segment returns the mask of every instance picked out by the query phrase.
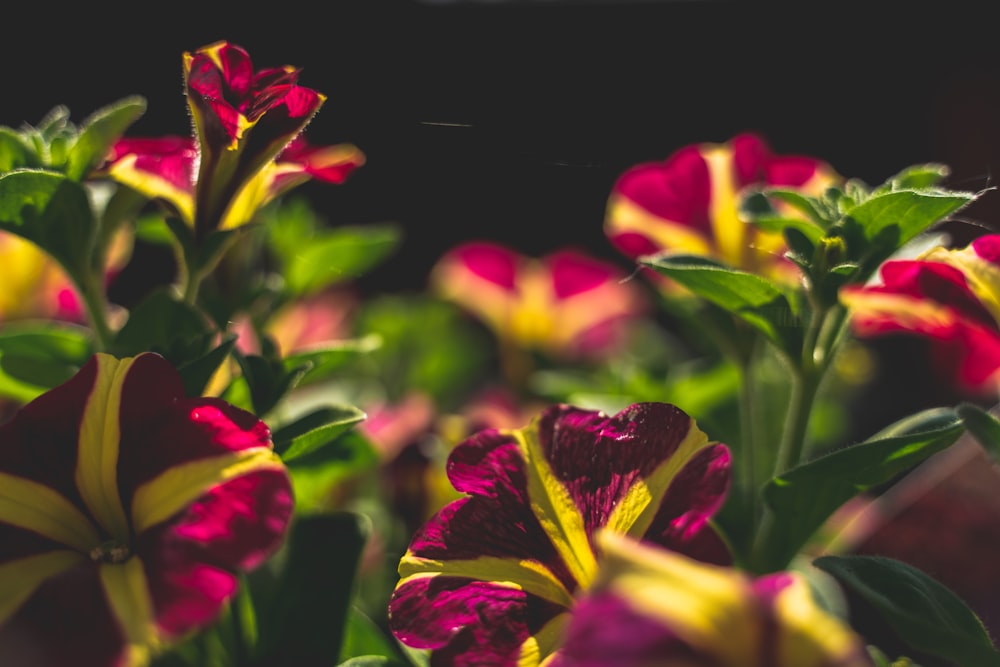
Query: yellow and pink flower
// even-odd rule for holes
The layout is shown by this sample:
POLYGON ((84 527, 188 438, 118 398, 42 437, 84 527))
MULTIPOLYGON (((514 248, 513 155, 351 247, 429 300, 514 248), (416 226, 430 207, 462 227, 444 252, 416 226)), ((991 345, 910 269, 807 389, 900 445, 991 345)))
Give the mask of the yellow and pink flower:
POLYGON ((862 638, 841 619, 822 609, 814 598, 809 584, 800 573, 785 571, 754 578, 737 569, 698 562, 683 555, 611 532, 601 532, 596 539, 602 553, 596 582, 578 604, 567 629, 564 646, 549 667, 639 667, 653 665, 673 665, 679 667, 872 667, 862 638))
POLYGON ((522 429, 486 429, 460 443, 450 454, 447 469, 453 488, 466 495, 446 506, 417 531, 399 565, 399 581, 389 603, 389 627, 400 641, 414 648, 431 650, 432 665, 544 665, 559 649, 562 634, 580 596, 592 585, 598 568, 598 550, 593 538, 602 528, 664 546, 706 562, 728 564, 732 556, 709 522, 724 500, 730 480, 730 455, 727 446, 710 441, 685 412, 664 403, 639 403, 612 416, 567 405, 553 405, 522 429))
POLYGON ((214 398, 186 398, 179 373, 163 358, 150 352, 122 360, 103 353, 95 355, 73 378, 22 407, 0 430, 0 652, 6 665, 133 667, 147 664, 162 648, 215 621, 237 589, 238 573, 258 567, 281 544, 292 516, 293 500, 288 472, 274 452, 268 427, 253 415, 214 398))
POLYGON ((339 184, 366 160, 362 152, 352 144, 312 147, 300 134, 326 100, 323 94, 297 84, 299 69, 289 66, 255 70, 247 51, 223 40, 184 55, 184 81, 195 132, 194 138, 171 136, 156 139, 126 138, 115 144, 104 168, 111 177, 145 195, 170 203, 176 214, 201 236, 214 229, 225 229, 247 223, 261 207, 279 195, 310 179, 339 184))
POLYGON ((950 377, 961 391, 979 395, 995 394, 1000 388, 1000 235, 988 234, 975 239, 963 249, 933 248, 916 259, 886 261, 880 269, 880 282, 864 286, 850 285, 840 289, 840 300, 848 308, 852 331, 861 338, 898 334, 922 336, 931 342, 934 364, 950 377))
MULTIPOLYGON (((818 159, 796 155, 775 155, 762 137, 752 133, 742 133, 723 143, 701 143, 684 146, 662 161, 642 163, 629 168, 615 181, 606 209, 605 232, 612 244, 626 256, 633 259, 663 252, 674 252, 707 256, 734 268, 785 281, 798 279, 797 267, 783 257, 786 245, 780 234, 761 231, 740 216, 741 199, 747 188, 781 187, 798 189, 806 194, 817 195, 840 179, 829 165, 818 159)), ((659 280, 667 290, 674 284, 659 280)))

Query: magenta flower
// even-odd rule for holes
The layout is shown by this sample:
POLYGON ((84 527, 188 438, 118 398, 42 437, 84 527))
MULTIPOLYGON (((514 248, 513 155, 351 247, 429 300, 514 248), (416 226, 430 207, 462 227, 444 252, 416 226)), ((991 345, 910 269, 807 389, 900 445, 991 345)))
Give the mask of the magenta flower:
POLYGON ((741 194, 750 186, 797 188, 808 194, 817 195, 839 179, 831 167, 820 160, 803 156, 778 156, 773 154, 763 139, 755 134, 743 133, 722 144, 704 143, 688 145, 678 150, 663 161, 638 164, 625 171, 614 184, 606 210, 605 231, 612 244, 631 259, 667 251, 704 255, 718 260, 729 266, 773 278, 789 279, 798 275, 794 265, 782 257, 786 246, 780 234, 763 232, 740 218, 741 194))
POLYGON ((840 290, 840 300, 849 310, 850 323, 855 334, 862 338, 893 334, 919 335, 931 341, 935 366, 947 373, 961 390, 980 395, 995 393, 1000 387, 1000 250, 1000 235, 991 234, 977 238, 963 250, 951 250, 941 247, 930 250, 917 259, 887 261, 880 269, 881 282, 865 286, 850 285, 840 290))
POLYGON ((432 270, 431 283, 437 293, 457 303, 477 316, 505 342, 523 349, 540 350, 559 358, 592 357, 606 354, 622 342, 626 324, 646 312, 647 303, 639 285, 625 281, 626 273, 615 266, 574 249, 563 249, 541 258, 526 257, 502 245, 486 242, 469 242, 453 248, 441 258, 432 270))
POLYGON ((258 418, 215 398, 185 398, 179 374, 161 356, 149 353, 122 359, 96 354, 73 378, 24 406, 10 421, 0 426, 0 652, 6 665, 133 667, 146 664, 161 648, 214 621, 237 589, 237 573, 259 566, 281 543, 292 515, 293 502, 289 475, 272 448, 269 429, 258 418))
POLYGON ((728 563, 731 555, 708 521, 723 503, 729 482, 730 456, 727 446, 709 441, 688 415, 670 404, 646 403, 632 405, 614 416, 565 405, 551 406, 525 429, 486 429, 458 445, 449 456, 448 473, 452 485, 466 496, 447 505, 415 534, 399 566, 400 579, 389 603, 389 626, 398 639, 411 647, 431 650, 431 665, 540 665, 559 649, 560 636, 579 599, 595 580, 598 558, 592 538, 599 529, 607 529, 670 548, 707 562, 728 563))
POLYGON ((567 628, 564 646, 549 667, 639 667, 657 665, 684 667, 869 667, 873 664, 866 651, 863 639, 841 620, 818 606, 803 575, 793 572, 780 572, 754 578, 738 570, 700 563, 682 555, 604 531, 597 537, 602 554, 596 581, 577 606, 567 628))
POLYGON ((221 40, 184 56, 184 74, 187 97, 194 124, 195 138, 124 139, 114 147, 106 168, 112 177, 148 196, 160 198, 172 204, 179 216, 201 235, 213 229, 228 228, 249 222, 257 210, 273 198, 311 178, 338 184, 365 161, 363 153, 349 143, 325 147, 312 147, 299 135, 327 99, 322 94, 297 84, 299 70, 290 66, 255 71, 248 53, 240 47, 221 40))

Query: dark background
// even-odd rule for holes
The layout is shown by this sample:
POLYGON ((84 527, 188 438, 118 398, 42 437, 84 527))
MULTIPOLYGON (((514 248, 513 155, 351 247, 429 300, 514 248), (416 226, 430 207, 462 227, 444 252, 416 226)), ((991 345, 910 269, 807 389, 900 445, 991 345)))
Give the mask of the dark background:
MULTIPOLYGON (((189 121, 182 91, 181 53, 224 38, 247 48, 257 68, 289 64, 303 67, 300 82, 330 97, 307 131, 314 143, 354 142, 367 154, 368 162, 343 186, 308 184, 296 191, 310 197, 332 225, 392 221, 402 225, 407 240, 393 258, 361 281, 366 290, 419 289, 431 264, 446 248, 468 238, 488 238, 536 255, 570 243, 619 261, 601 233, 604 205, 614 179, 632 163, 663 159, 687 142, 724 141, 743 130, 761 131, 778 153, 806 153, 829 161, 840 173, 876 184, 907 165, 936 160, 952 166, 954 187, 977 190, 991 185, 1000 160, 1000 80, 994 23, 971 3, 937 3, 933 14, 913 3, 591 2, 389 2, 377 0, 338 0, 329 2, 84 4, 58 10, 37 2, 4 9, 1 124, 37 123, 55 104, 67 104, 76 123, 101 106, 133 93, 146 97, 150 107, 129 134, 188 133, 189 121)), ((1000 223, 996 197, 991 192, 965 213, 980 224, 1000 223)))

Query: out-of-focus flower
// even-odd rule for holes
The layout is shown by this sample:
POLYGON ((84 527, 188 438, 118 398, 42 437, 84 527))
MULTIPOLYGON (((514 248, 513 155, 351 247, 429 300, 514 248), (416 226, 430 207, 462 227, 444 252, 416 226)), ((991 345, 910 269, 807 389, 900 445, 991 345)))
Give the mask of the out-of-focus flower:
MULTIPOLYGON (((796 267, 782 256, 786 246, 780 234, 763 232, 740 218, 741 196, 748 187, 779 187, 794 188, 815 196, 840 179, 828 164, 808 156, 776 156, 761 137, 751 133, 742 133, 721 144, 707 143, 692 144, 679 149, 663 161, 638 164, 625 171, 614 183, 606 210, 605 232, 612 244, 631 259, 667 251, 703 255, 723 262, 731 267, 786 281, 799 279, 796 267)), ((677 288, 664 280, 657 283, 669 290, 677 288)))
POLYGON ((257 567, 279 546, 292 516, 293 500, 288 473, 273 450, 268 427, 254 416, 215 398, 185 398, 181 376, 161 356, 148 353, 122 359, 96 354, 73 378, 29 403, 0 428, 0 651, 4 664, 126 666, 143 665, 165 645, 213 622, 237 588, 237 572, 257 567))
POLYGON ((400 579, 389 603, 389 621, 393 634, 410 647, 432 650, 433 665, 539 665, 558 649, 561 634, 579 595, 589 589, 598 568, 592 537, 601 528, 634 536, 710 562, 729 563, 729 552, 708 521, 723 503, 729 482, 730 455, 727 446, 711 442, 687 414, 667 403, 639 403, 613 416, 567 405, 551 406, 525 429, 485 429, 457 446, 448 459, 448 474, 455 489, 468 495, 449 504, 417 531, 399 565, 400 579))
POLYGON ((364 155, 353 145, 345 144, 313 148, 299 135, 327 99, 323 94, 297 84, 299 69, 289 66, 255 70, 246 50, 222 40, 183 56, 185 88, 194 126, 194 138, 124 139, 113 148, 106 167, 111 177, 151 197, 158 197, 172 204, 180 217, 202 235, 213 229, 225 229, 249 222, 257 210, 280 194, 312 178, 341 184, 352 170, 364 163, 364 155))
MULTIPOLYGON (((16 235, 6 232, 0 232, 0 322, 29 319, 50 319, 66 322, 83 323, 86 318, 83 302, 75 286, 61 266, 54 259, 35 244, 16 235)), ((125 265, 131 254, 132 240, 130 231, 124 230, 116 235, 111 250, 105 280, 109 284, 125 265)))
POLYGON ((960 390, 979 395, 994 393, 1000 388, 1000 241, 1000 235, 990 234, 975 239, 964 249, 933 248, 916 259, 887 261, 880 269, 881 282, 864 286, 850 285, 840 290, 840 300, 848 308, 852 330, 861 338, 902 333, 923 336, 932 342, 933 359, 940 371, 950 375, 960 390))
MULTIPOLYGON (((282 356, 304 350, 314 345, 320 345, 349 338, 351 334, 351 319, 358 305, 356 296, 345 290, 331 289, 298 298, 269 313, 264 324, 264 333, 269 336, 282 356)), ((261 344, 248 316, 242 316, 235 319, 229 328, 238 335, 236 346, 244 353, 261 354, 261 344)))
POLYGON ((502 245, 486 242, 470 242, 455 247, 443 256, 432 269, 430 281, 433 290, 474 313, 504 341, 524 349, 540 350, 558 358, 591 357, 605 355, 623 341, 624 327, 628 321, 646 312, 647 304, 639 284, 626 281, 626 274, 615 265, 596 259, 581 251, 567 248, 540 258, 526 257, 502 245))
POLYGON ((803 575, 784 571, 755 578, 735 569, 704 564, 677 553, 662 549, 610 532, 600 532, 597 541, 601 554, 596 582, 578 603, 567 628, 564 646, 551 665, 555 667, 646 667, 658 665, 676 667, 871 667, 862 638, 839 619, 818 606, 803 575))

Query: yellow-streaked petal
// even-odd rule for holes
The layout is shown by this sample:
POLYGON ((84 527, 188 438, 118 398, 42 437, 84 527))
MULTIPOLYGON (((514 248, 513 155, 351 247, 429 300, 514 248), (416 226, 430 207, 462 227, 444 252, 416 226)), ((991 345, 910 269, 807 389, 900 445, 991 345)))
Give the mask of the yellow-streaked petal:
POLYGON ((573 596, 550 570, 540 563, 532 560, 521 560, 487 557, 465 560, 438 560, 415 557, 408 551, 400 561, 398 569, 400 580, 397 589, 405 580, 422 576, 442 576, 466 578, 518 589, 543 599, 568 607, 573 604, 573 596))
POLYGON ((846 665, 849 657, 855 655, 858 637, 840 620, 824 611, 817 605, 808 584, 801 575, 795 574, 791 583, 781 590, 774 599, 775 614, 783 631, 777 634, 777 656, 780 664, 798 667, 819 667, 830 664, 831 656, 843 657, 846 665))
POLYGON ((138 557, 133 557, 121 564, 102 564, 99 569, 99 575, 111 609, 121 626, 126 639, 126 667, 142 667, 148 664, 154 650, 158 645, 158 635, 154 621, 152 602, 142 562, 138 557))
POLYGON ((0 564, 0 624, 4 623, 34 592, 45 581, 84 560, 86 556, 78 552, 69 550, 60 550, 30 556, 0 564))
POLYGON ((557 657, 555 652, 562 642, 563 633, 570 618, 570 613, 563 613, 552 618, 537 632, 522 644, 521 652, 518 663, 518 667, 544 667, 557 657))
POLYGON ((626 494, 613 510, 606 525, 609 529, 639 537, 645 534, 660 507, 672 481, 697 452, 710 444, 707 435, 698 428, 692 419, 688 432, 673 454, 661 464, 644 480, 637 480, 628 490, 626 494))
POLYGON ((93 387, 88 398, 81 421, 78 445, 78 457, 75 480, 82 497, 95 518, 110 535, 123 542, 129 542, 130 531, 118 489, 117 471, 120 441, 120 427, 119 420, 122 386, 135 357, 119 359, 104 353, 97 353, 97 371, 93 387))
POLYGON ((173 466, 137 489, 134 498, 131 512, 134 530, 138 534, 178 513, 203 495, 214 486, 256 470, 271 469, 285 469, 280 459, 270 448, 259 447, 247 449, 173 466))
POLYGON ((575 579, 585 588, 592 579, 597 567, 596 560, 590 544, 582 515, 572 497, 553 472, 539 444, 536 429, 528 428, 515 431, 515 435, 522 449, 526 462, 528 493, 531 500, 531 509, 575 579))
POLYGON ((82 553, 87 553, 102 541, 90 520, 79 509, 63 496, 48 486, 26 479, 0 472, 0 522, 32 531, 73 548, 82 553))

